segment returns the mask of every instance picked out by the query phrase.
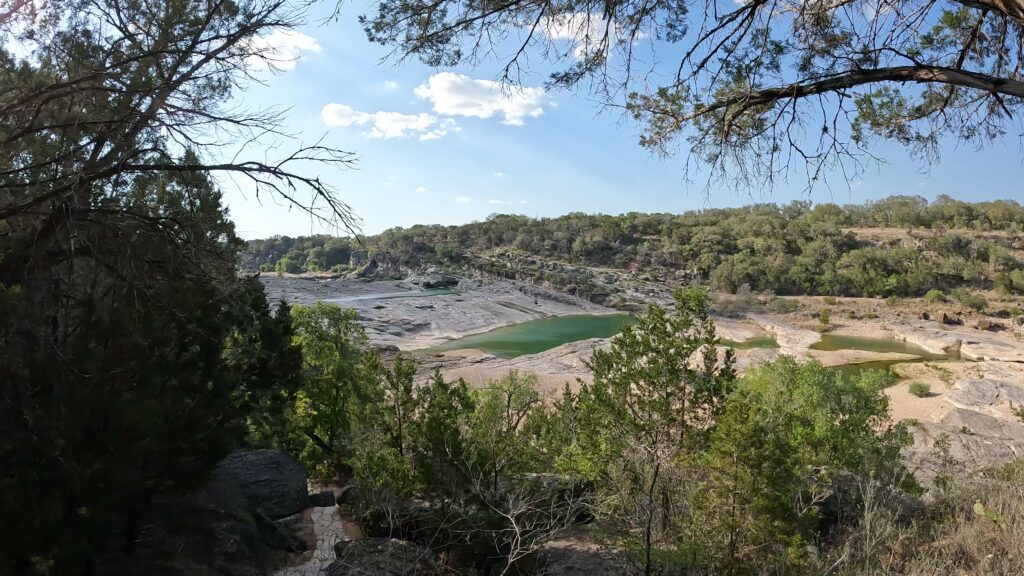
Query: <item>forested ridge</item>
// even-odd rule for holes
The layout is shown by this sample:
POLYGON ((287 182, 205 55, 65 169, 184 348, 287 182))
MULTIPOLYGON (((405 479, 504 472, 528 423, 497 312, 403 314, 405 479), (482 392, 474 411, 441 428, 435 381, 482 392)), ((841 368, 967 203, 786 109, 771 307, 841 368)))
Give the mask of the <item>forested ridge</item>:
MULTIPOLYGON (((716 289, 733 292, 742 287, 781 294, 812 294, 844 296, 919 296, 931 289, 966 287, 1024 293, 1024 207, 1012 200, 970 203, 943 196, 930 203, 921 197, 896 196, 860 205, 793 203, 784 205, 762 204, 739 208, 702 210, 675 215, 630 213, 616 216, 574 213, 559 217, 538 219, 515 215, 493 215, 484 221, 458 226, 426 225, 392 229, 360 240, 325 236, 289 238, 285 236, 249 241, 244 261, 246 268, 294 273, 309 271, 348 271, 376 258, 411 268, 433 265, 465 267, 499 275, 529 276, 529 264, 520 259, 510 265, 509 255, 531 256, 580 266, 606 267, 657 274, 660 269, 671 272, 672 278, 709 284, 716 289), (855 232, 865 229, 898 229, 884 238, 870 238, 855 232)), ((550 273, 537 269, 538 279, 549 280, 550 273)))

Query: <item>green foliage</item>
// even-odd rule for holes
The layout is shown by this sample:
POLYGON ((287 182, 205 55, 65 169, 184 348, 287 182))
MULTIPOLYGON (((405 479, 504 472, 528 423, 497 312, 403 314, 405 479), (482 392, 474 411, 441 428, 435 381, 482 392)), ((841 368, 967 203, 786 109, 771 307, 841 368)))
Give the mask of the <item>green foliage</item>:
POLYGON ((1024 228, 1024 209, 1011 202, 969 204, 947 200, 931 203, 911 197, 894 197, 859 206, 817 205, 797 201, 783 206, 764 204, 735 209, 706 210, 675 215, 630 213, 619 216, 572 214, 552 219, 532 219, 524 216, 494 215, 484 221, 458 226, 417 226, 391 229, 365 240, 366 251, 353 239, 316 236, 295 238, 281 237, 251 241, 245 266, 254 270, 264 264, 280 264, 284 258, 293 270, 332 269, 336 264, 363 262, 370 255, 382 262, 410 267, 430 265, 459 266, 497 276, 533 282, 587 297, 600 290, 583 267, 642 268, 657 276, 675 276, 683 269, 685 277, 731 293, 743 290, 784 294, 810 294, 858 296, 921 296, 928 290, 991 281, 1015 290, 1023 267, 1011 257, 1017 230, 1024 228), (931 227, 939 232, 922 240, 860 240, 845 228, 893 227, 931 227), (995 227, 1015 232, 1004 238, 979 237, 945 229, 987 230, 995 227))
POLYGON ((573 466, 572 474, 599 482, 600 513, 613 530, 612 539, 627 552, 627 561, 645 574, 665 569, 674 551, 685 544, 679 538, 686 521, 685 458, 704 449, 734 381, 732 349, 726 349, 723 358, 719 359, 714 323, 710 318, 708 294, 701 289, 691 288, 677 292, 675 310, 671 314, 656 305, 613 340, 609 350, 596 350, 589 365, 594 378, 591 384, 583 384, 578 396, 566 398, 555 409, 570 419, 569 432, 558 431, 566 456, 559 462, 573 466))
POLYGON ((827 308, 823 308, 820 312, 818 318, 819 323, 824 326, 828 326, 830 323, 830 310, 827 308))
POLYGON ((982 295, 975 293, 965 287, 961 287, 953 290, 951 294, 954 299, 960 303, 976 311, 984 311, 988 306, 988 302, 982 295))
POLYGON ((837 304, 837 300, 835 297, 831 296, 827 296, 822 299, 825 304, 829 306, 834 306, 837 304))
POLYGON ((937 304, 945 302, 946 299, 943 291, 935 289, 931 289, 924 295, 924 299, 926 303, 931 304, 937 304))
POLYGON ((830 492, 846 473, 898 483, 906 476, 899 459, 899 451, 910 439, 903 428, 888 423, 888 404, 881 381, 870 373, 849 380, 815 362, 799 363, 787 356, 753 369, 738 382, 712 435, 710 447, 700 459, 700 468, 708 472, 694 490, 693 504, 698 521, 697 535, 708 548, 709 556, 722 573, 785 573, 808 560, 802 551, 805 543, 813 540, 822 521, 815 503, 830 492))
POLYGON ((769 305, 769 307, 773 312, 780 313, 791 313, 795 311, 799 308, 799 303, 796 299, 778 298, 774 298, 769 305))
POLYGON ((931 390, 929 385, 924 383, 916 382, 911 382, 908 387, 908 391, 913 395, 920 398, 925 398, 931 396, 931 390))
POLYGON ((48 245, 49 252, 11 275, 9 265, 23 256, 21 230, 0 240, 0 349, 0 376, 7 386, 0 396, 0 482, 0 515, 27 520, 0 545, 4 568, 18 574, 31 574, 34 566, 48 566, 49 574, 81 574, 125 552, 121 547, 99 554, 114 533, 124 541, 138 539, 139 519, 158 495, 193 488, 216 462, 243 442, 248 417, 283 406, 296 386, 300 357, 291 343, 290 311, 283 305, 273 314, 258 280, 237 278, 233 253, 238 243, 220 205, 220 194, 203 175, 182 171, 179 176, 136 181, 134 194, 147 208, 133 217, 109 200, 113 214, 75 225, 75 241, 90 247, 87 255, 47 260, 64 250, 57 244, 48 245), (149 215, 175 221, 173 230, 150 229, 149 215))
POLYGON ((377 366, 366 367, 363 354, 366 338, 355 311, 324 302, 317 302, 310 306, 295 306, 292 310, 294 330, 294 342, 302 351, 302 369, 303 383, 295 398, 293 409, 283 415, 285 422, 279 426, 287 432, 279 444, 298 456, 312 475, 328 479, 337 475, 347 477, 350 472, 348 460, 352 454, 355 422, 356 396, 362 392, 361 387, 368 378, 366 372, 376 370, 377 366))

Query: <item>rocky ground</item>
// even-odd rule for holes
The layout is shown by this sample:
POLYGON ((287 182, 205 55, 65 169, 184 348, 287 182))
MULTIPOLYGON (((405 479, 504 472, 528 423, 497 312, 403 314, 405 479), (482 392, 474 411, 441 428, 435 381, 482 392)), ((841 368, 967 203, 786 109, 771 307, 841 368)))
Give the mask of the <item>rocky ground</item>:
POLYGON ((457 338, 535 319, 575 314, 610 313, 614 310, 572 296, 507 280, 456 279, 451 287, 456 293, 433 295, 423 287, 441 281, 437 278, 414 278, 401 281, 391 280, 369 281, 357 279, 339 279, 265 275, 260 278, 266 287, 268 299, 272 301, 283 299, 291 303, 307 304, 320 299, 357 310, 372 342, 380 346, 395 346, 403 350, 413 350, 430 347, 457 338))

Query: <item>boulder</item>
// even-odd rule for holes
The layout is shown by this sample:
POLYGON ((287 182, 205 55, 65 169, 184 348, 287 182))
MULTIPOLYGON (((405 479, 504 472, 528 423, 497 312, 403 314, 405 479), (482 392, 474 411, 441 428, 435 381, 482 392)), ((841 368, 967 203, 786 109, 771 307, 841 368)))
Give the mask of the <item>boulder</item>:
POLYGON ((962 319, 955 315, 947 312, 943 312, 941 316, 941 323, 948 325, 958 325, 963 324, 962 319))
POLYGON ((214 481, 234 487, 247 502, 250 510, 273 520, 296 514, 309 506, 306 471, 294 458, 282 452, 274 450, 248 450, 236 452, 230 455, 216 467, 211 476, 214 481))
POLYGON ((993 323, 986 318, 982 318, 977 321, 974 328, 981 330, 991 330, 993 323))
POLYGON ((336 505, 335 496, 333 492, 329 490, 326 490, 309 496, 309 507, 332 507, 336 505))
POLYGON ((922 311, 918 314, 918 318, 921 320, 926 320, 924 321, 930 320, 930 314, 926 311, 922 311))
POLYGON ((358 540, 338 542, 335 546, 336 559, 326 569, 325 576, 433 576, 441 573, 435 557, 428 549, 406 541, 383 538, 365 538, 358 540))

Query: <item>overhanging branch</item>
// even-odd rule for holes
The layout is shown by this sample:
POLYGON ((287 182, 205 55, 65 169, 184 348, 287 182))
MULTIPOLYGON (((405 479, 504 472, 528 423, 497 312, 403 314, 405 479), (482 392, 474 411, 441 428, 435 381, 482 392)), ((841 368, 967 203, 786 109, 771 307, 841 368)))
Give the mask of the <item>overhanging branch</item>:
POLYGON ((890 82, 909 82, 960 86, 998 95, 1024 98, 1024 82, 1016 80, 995 77, 980 73, 935 66, 904 66, 866 70, 855 70, 809 83, 797 83, 786 86, 753 91, 716 101, 705 107, 700 108, 681 120, 685 121, 733 106, 739 106, 740 112, 759 106, 770 104, 779 100, 788 100, 835 92, 867 84, 890 82))

